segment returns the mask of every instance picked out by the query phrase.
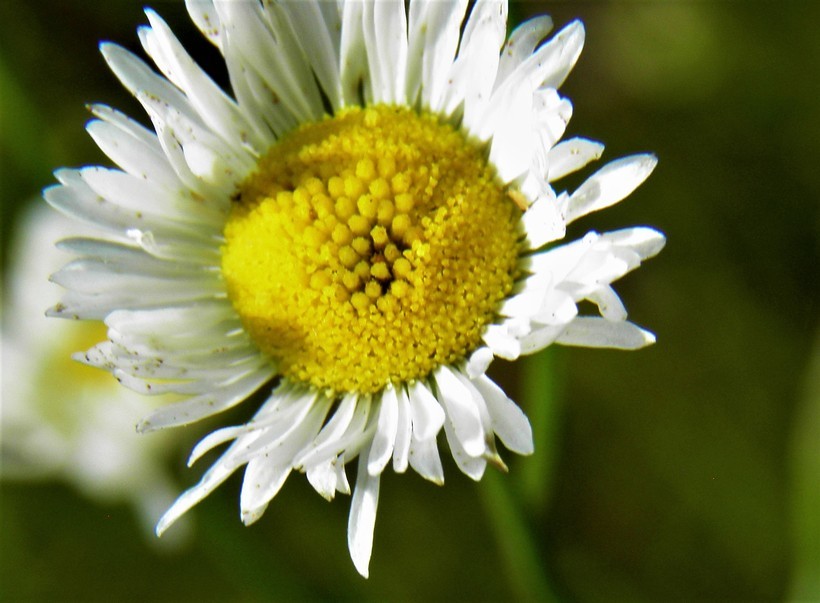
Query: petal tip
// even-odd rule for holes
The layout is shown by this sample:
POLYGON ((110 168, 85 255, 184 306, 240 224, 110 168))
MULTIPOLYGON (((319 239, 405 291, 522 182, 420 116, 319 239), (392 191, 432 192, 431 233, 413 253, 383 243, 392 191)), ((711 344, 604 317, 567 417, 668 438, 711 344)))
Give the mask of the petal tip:
POLYGON ((161 537, 173 523, 175 521, 176 517, 169 515, 174 508, 173 505, 160 519, 157 523, 155 527, 155 534, 157 537, 161 537))
POLYGON ((646 153, 641 156, 641 166, 650 173, 654 170, 658 163, 659 159, 657 155, 653 153, 646 153))
POLYGON ((111 61, 114 55, 122 51, 122 47, 117 44, 113 42, 108 41, 104 41, 99 43, 98 47, 100 52, 103 56, 106 61, 109 62, 111 61))

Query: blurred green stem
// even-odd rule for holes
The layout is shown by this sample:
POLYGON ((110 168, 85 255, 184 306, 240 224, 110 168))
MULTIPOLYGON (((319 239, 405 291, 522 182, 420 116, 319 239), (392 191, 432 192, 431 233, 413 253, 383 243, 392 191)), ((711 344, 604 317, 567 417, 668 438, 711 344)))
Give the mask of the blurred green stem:
POLYGON ((808 371, 805 378, 804 395, 795 415, 791 451, 793 567, 787 600, 796 601, 820 601, 820 434, 820 336, 816 336, 813 355, 808 364, 808 371))
POLYGON ((532 537, 532 531, 521 511, 519 504, 510 493, 508 476, 503 475, 491 469, 483 478, 481 486, 482 498, 487 515, 496 537, 505 565, 505 573, 516 600, 545 602, 558 600, 550 584, 536 543, 532 537))
POLYGON ((549 505, 556 462, 556 453, 560 439, 560 423, 563 383, 561 376, 565 373, 560 350, 548 349, 538 354, 519 359, 522 384, 520 402, 531 422, 535 447, 534 454, 517 464, 514 477, 520 495, 529 511, 539 513, 549 505))
POLYGON ((525 508, 539 513, 548 503, 555 460, 557 421, 555 354, 551 351, 523 359, 521 363, 522 394, 533 429, 535 448, 533 456, 517 462, 511 475, 503 475, 491 470, 484 476, 481 489, 485 510, 494 532, 506 566, 506 574, 517 600, 554 601, 558 599, 548 577, 532 528, 527 521, 525 508))

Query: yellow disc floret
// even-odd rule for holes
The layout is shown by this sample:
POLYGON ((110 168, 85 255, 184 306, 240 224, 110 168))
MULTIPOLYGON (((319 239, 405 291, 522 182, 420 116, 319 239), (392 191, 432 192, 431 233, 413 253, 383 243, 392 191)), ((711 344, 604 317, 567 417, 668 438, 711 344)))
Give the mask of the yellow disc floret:
POLYGON ((453 128, 431 115, 397 107, 378 106, 365 109, 350 108, 322 121, 304 125, 284 137, 268 153, 242 187, 225 228, 222 269, 232 303, 256 344, 275 360, 283 376, 332 392, 375 393, 389 384, 423 378, 440 365, 458 362, 479 345, 481 333, 513 286, 518 258, 520 210, 505 192, 485 158, 485 152, 453 128))

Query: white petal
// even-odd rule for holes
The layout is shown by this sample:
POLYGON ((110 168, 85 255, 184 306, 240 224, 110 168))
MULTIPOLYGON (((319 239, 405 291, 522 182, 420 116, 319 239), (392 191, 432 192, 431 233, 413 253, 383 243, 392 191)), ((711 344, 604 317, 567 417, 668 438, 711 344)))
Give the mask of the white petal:
POLYGON ((335 460, 334 466, 336 473, 336 487, 338 492, 349 495, 351 492, 350 486, 345 471, 345 464, 344 455, 335 460))
POLYGON ((549 168, 548 179, 552 182, 580 169, 592 161, 599 159, 604 150, 604 144, 582 138, 572 138, 556 144, 549 152, 548 157, 549 168))
POLYGON ((601 348, 612 348, 630 350, 638 349, 654 343, 656 339, 653 334, 627 321, 613 322, 597 317, 578 317, 569 324, 555 342, 567 345, 601 348))
POLYGON ((53 207, 64 214, 122 238, 128 238, 127 233, 137 224, 159 236, 166 236, 187 241, 204 241, 199 234, 190 231, 188 226, 159 218, 148 213, 121 207, 94 192, 82 178, 79 171, 63 169, 54 173, 62 184, 49 187, 44 191, 44 198, 53 207))
POLYGON ((424 440, 435 438, 443 426, 445 419, 445 413, 438 401, 422 382, 416 380, 409 388, 409 398, 410 402, 413 434, 418 440, 424 440))
POLYGON ((358 466, 356 483, 352 498, 348 526, 348 548, 355 567, 360 574, 367 579, 369 571, 369 563, 371 555, 379 492, 380 476, 369 474, 367 460, 370 451, 367 447, 361 452, 358 466))
POLYGON ((393 468, 395 472, 402 473, 406 471, 408 464, 408 458, 411 441, 412 429, 412 419, 410 403, 406 389, 402 386, 397 390, 398 406, 397 428, 393 454, 393 468))
POLYGON ((466 372, 471 379, 485 374, 494 357, 492 351, 487 347, 482 346, 474 351, 471 355, 467 363, 466 372))
POLYGON ((161 266, 158 260, 146 261, 144 266, 131 270, 127 263, 117 263, 111 264, 93 259, 79 259, 69 263, 51 277, 52 281, 76 292, 94 295, 103 295, 128 293, 136 300, 142 295, 143 301, 152 304, 173 305, 188 301, 219 298, 225 295, 217 277, 212 273, 193 269, 187 274, 178 267, 173 265, 161 266))
POLYGON ((530 354, 542 350, 553 343, 566 327, 563 323, 558 325, 548 325, 534 329, 528 334, 521 339, 521 354, 530 354))
POLYGON ((252 510, 244 511, 241 514, 240 518, 243 523, 247 526, 251 525, 261 518, 267 508, 268 504, 267 503, 257 507, 252 510))
POLYGON ((301 468, 307 459, 314 458, 317 452, 326 449, 331 457, 335 457, 341 450, 331 452, 332 448, 346 432, 352 421, 357 408, 358 396, 354 394, 345 395, 331 418, 308 448, 304 450, 294 458, 294 465, 301 468))
MULTIPOLYGON (((166 155, 180 178, 194 190, 218 207, 226 208, 237 184, 255 167, 255 160, 253 156, 236 146, 227 145, 207 127, 198 124, 176 108, 148 94, 139 91, 136 96, 150 116, 166 155), (190 156, 185 155, 186 146, 193 145, 204 148, 212 158, 205 166, 189 164, 190 156), (179 159, 184 159, 187 170, 179 163, 179 159), (188 176, 187 169, 193 174, 194 180, 188 176)), ((193 157, 201 161, 203 151, 199 150, 193 157)))
POLYGON ((135 140, 143 147, 150 149, 161 155, 162 151, 156 137, 155 133, 136 121, 122 113, 112 108, 102 104, 91 104, 88 108, 94 116, 98 117, 102 121, 116 128, 135 140))
POLYGON ((549 16, 543 15, 528 20, 516 27, 508 38, 502 53, 496 81, 496 86, 502 83, 515 68, 532 54, 539 42, 543 40, 552 28, 553 24, 552 20, 549 16))
POLYGON ((437 442, 435 437, 421 440, 416 438, 414 433, 411 443, 409 455, 409 461, 410 465, 419 475, 428 480, 439 485, 443 485, 444 481, 443 470, 439 454, 437 442))
MULTIPOLYGON (((313 438, 319 430, 331 403, 328 398, 309 405, 310 411, 301 419, 294 420, 292 426, 276 439, 275 443, 268 444, 263 449, 248 460, 240 498, 243 522, 248 525, 257 519, 272 498, 277 494, 293 467, 292 456, 313 438)), ((267 431, 273 431, 277 428, 275 423, 267 431)), ((243 450, 239 457, 244 459, 246 454, 243 450)), ((264 433, 254 444, 265 438, 264 433)), ((288 422, 283 416, 279 422, 288 422)))
POLYGON ((280 410, 286 413, 287 407, 291 401, 287 388, 279 386, 271 395, 252 419, 243 425, 237 426, 225 427, 212 432, 200 440, 193 449, 188 460, 188 467, 192 466, 199 458, 217 446, 230 440, 242 438, 242 443, 247 446, 254 440, 262 436, 264 429, 280 419, 280 410))
POLYGON ((367 468, 370 475, 378 475, 383 471, 393 452, 398 426, 398 399, 396 391, 392 386, 388 386, 382 394, 379 412, 377 429, 372 442, 367 468))
MULTIPOLYGON (((252 41, 252 47, 263 54, 243 54, 246 63, 251 66, 268 81, 272 66, 279 71, 288 88, 292 86, 293 98, 312 112, 319 111, 324 114, 323 102, 320 89, 309 63, 308 59, 300 48, 298 37, 301 32, 294 31, 280 2, 263 2, 260 15, 264 23, 262 28, 256 28, 255 33, 259 38, 252 41)), ((237 7, 228 5, 225 12, 233 17, 241 14, 240 21, 236 23, 231 41, 239 47, 245 43, 236 38, 246 36, 248 32, 245 28, 253 22, 253 11, 246 10, 231 14, 237 7)), ((282 103, 284 108, 291 110, 290 103, 283 94, 282 103)), ((298 123, 303 123, 305 118, 301 118, 298 123)), ((273 90, 279 91, 274 85, 273 90)))
POLYGON ((449 423, 453 426, 453 431, 465 452, 472 457, 477 457, 483 454, 485 450, 485 435, 478 409, 473 400, 471 393, 448 366, 442 365, 434 373, 435 378, 439 393, 439 397, 443 404, 447 414, 447 420, 445 426, 449 423))
POLYGON ((132 266, 137 269, 141 266, 161 267, 158 273, 173 274, 176 267, 186 271, 193 271, 206 270, 213 267, 215 258, 202 253, 202 257, 190 258, 182 258, 176 257, 173 262, 158 262, 167 258, 159 258, 146 253, 143 248, 136 247, 132 244, 125 244, 104 239, 77 237, 58 241, 56 246, 60 249, 79 256, 86 256, 90 259, 108 262, 118 262, 132 266))
POLYGON ((554 284, 565 280, 569 274, 596 243, 600 237, 599 233, 589 232, 581 239, 528 256, 524 261, 526 269, 534 273, 551 274, 554 284))
POLYGON ((208 181, 214 181, 217 176, 216 173, 219 168, 219 158, 217 154, 204 145, 198 144, 194 142, 184 145, 183 150, 185 158, 192 171, 195 175, 208 181))
MULTIPOLYGON (((481 121, 486 121, 485 110, 490 101, 500 59, 499 52, 505 40, 508 7, 505 1, 489 0, 483 1, 479 0, 473 7, 464 30, 457 60, 453 67, 453 87, 459 87, 464 93, 464 109, 463 126, 470 132, 480 132, 481 121)), ((451 113, 458 107, 451 103, 444 111, 451 113)), ((460 95, 453 94, 452 98, 457 100, 460 95)))
POLYGON ((577 307, 575 298, 567 292, 556 288, 549 291, 543 300, 541 305, 536 313, 531 316, 531 321, 540 325, 564 325, 570 322, 577 314, 577 307))
MULTIPOLYGON (((149 311, 135 311, 121 310, 106 318, 106 324, 115 331, 127 331, 131 337, 143 336, 155 342, 160 341, 171 344, 184 334, 200 334, 222 326, 228 329, 238 328, 241 324, 227 303, 222 301, 195 306, 171 307, 149 311), (157 333, 165 333, 170 325, 175 326, 174 335, 165 339, 156 338, 157 333)), ((216 335, 221 339, 227 331, 220 329, 216 335)), ((141 353, 149 348, 136 350, 141 353)), ((155 349, 166 346, 154 346, 155 349)), ((130 340, 128 345, 135 345, 130 340)))
MULTIPOLYGON (((365 442, 369 443, 376 428, 376 422, 372 421, 368 425, 368 418, 370 417, 371 401, 369 397, 360 397, 353 394, 348 396, 355 401, 353 413, 343 434, 337 437, 331 437, 323 430, 312 445, 307 447, 294 458, 294 466, 307 468, 342 454, 350 458, 362 447, 365 442)), ((346 412, 339 408, 326 427, 335 431, 335 426, 330 426, 336 419, 342 417, 346 412)))
POLYGON ((609 163, 595 173, 580 186, 570 197, 566 218, 569 223, 587 214, 610 206, 625 198, 637 188, 651 173, 657 164, 657 158, 649 154, 628 156, 609 163))
POLYGON ((239 152, 243 143, 252 144, 257 152, 263 152, 262 141, 256 137, 254 132, 244 120, 236 105, 191 58, 162 19, 154 11, 147 9, 146 13, 152 28, 140 28, 140 36, 145 49, 165 75, 183 91, 191 104, 214 132, 218 133, 224 142, 233 146, 239 152))
POLYGON ((157 187, 154 182, 132 176, 121 171, 97 167, 87 167, 80 171, 81 177, 94 192, 121 207, 145 214, 150 214, 164 219, 204 226, 214 233, 223 225, 226 217, 223 212, 201 203, 197 205, 193 200, 157 187))
POLYGON ((453 427, 451 421, 445 421, 444 428, 450 450, 457 465, 464 474, 476 481, 480 480, 486 468, 486 459, 482 456, 477 457, 467 454, 462 445, 460 440, 453 427))
MULTIPOLYGON (((292 390, 288 391, 287 407, 279 414, 278 420, 272 421, 253 441, 243 445, 237 455, 244 463, 256 457, 270 457, 282 464, 293 466, 293 457, 315 437, 332 403, 330 399, 303 386, 293 386, 292 390)), ((269 406, 266 411, 273 412, 269 406)))
POLYGON ((407 18, 403 0, 381 0, 383 1, 364 4, 363 27, 364 39, 366 44, 370 78, 374 103, 400 104, 406 104, 407 36, 407 18))
POLYGON ((487 30, 494 32, 492 38, 499 40, 496 49, 500 49, 503 45, 506 32, 508 9, 508 3, 504 0, 478 0, 474 5, 466 22, 462 36, 460 52, 463 51, 467 52, 470 46, 478 46, 487 36, 487 30))
POLYGON ((527 236, 526 244, 531 249, 537 249, 548 243, 562 238, 565 234, 565 221, 554 199, 543 197, 536 200, 525 212, 521 219, 527 236))
POLYGON ((533 129, 543 149, 550 149, 562 137, 571 118, 573 113, 572 103, 559 95, 555 89, 550 88, 536 90, 532 96, 532 109, 534 121, 533 129))
POLYGON ((221 50, 223 42, 221 32, 221 26, 218 15, 214 6, 214 0, 185 0, 186 7, 191 18, 208 40, 221 50))
POLYGON ((408 100, 412 106, 420 90, 422 107, 429 109, 439 104, 459 42, 460 26, 466 11, 468 2, 464 0, 457 0, 445 2, 438 0, 417 0, 410 3, 409 20, 409 41, 407 85, 408 100))
POLYGON ((164 152, 169 163, 179 178, 195 198, 203 200, 212 207, 226 211, 230 203, 230 196, 234 191, 238 182, 251 170, 252 164, 244 163, 227 148, 223 148, 215 136, 202 127, 195 124, 174 107, 142 92, 138 91, 136 95, 151 119, 164 152), (221 165, 211 170, 211 180, 200 177, 192 170, 184 151, 185 147, 191 144, 206 145, 213 156, 218 157, 221 165))
POLYGON ((297 38, 333 109, 338 110, 341 106, 342 95, 339 64, 340 34, 342 30, 341 16, 335 4, 313 0, 300 0, 295 2, 285 2, 281 5, 289 17, 297 38))
POLYGON ((525 455, 532 454, 534 448, 532 430, 531 426, 527 418, 520 408, 491 380, 483 375, 477 379, 473 380, 473 384, 483 397, 491 417, 493 430, 507 448, 514 452, 525 455))
POLYGON ((504 325, 490 324, 482 335, 482 339, 492 351, 495 356, 508 360, 516 360, 521 353, 521 346, 517 337, 511 334, 504 325))
POLYGON ((169 427, 188 424, 221 412, 238 404, 243 401, 272 377, 275 372, 271 367, 264 367, 243 377, 218 391, 207 392, 180 402, 167 405, 157 410, 139 424, 137 428, 138 432, 149 432, 169 427))
MULTIPOLYGON (((496 168, 499 178, 504 182, 512 182, 530 168, 539 142, 537 136, 532 93, 524 88, 511 91, 507 99, 505 112, 499 115, 493 129, 489 160, 496 168)), ((489 124, 484 116, 479 124, 486 129, 489 124)))
POLYGON ((270 500, 278 493, 291 471, 290 465, 285 463, 278 463, 263 456, 252 458, 248 463, 245 472, 240 497, 241 519, 245 525, 250 525, 259 519, 270 500))
POLYGON ((340 44, 340 69, 343 95, 343 99, 346 105, 358 105, 364 103, 369 94, 371 99, 373 95, 368 92, 369 80, 366 76, 368 72, 368 62, 363 27, 363 18, 364 4, 360 2, 345 2, 342 6, 342 24, 340 44), (364 83, 364 89, 365 98, 362 98, 358 88, 364 83))
POLYGON ((635 253, 628 249, 619 249, 599 240, 597 244, 583 256, 579 262, 565 277, 566 282, 564 286, 568 292, 574 292, 574 285, 578 286, 579 290, 573 293, 577 299, 583 298, 602 284, 611 283, 639 265, 639 256, 635 253))
POLYGON ((225 59, 228 71, 231 89, 246 120, 254 129, 260 137, 264 148, 268 148, 274 144, 279 136, 296 126, 297 120, 283 104, 280 98, 258 73, 248 66, 237 50, 233 43, 226 46, 225 59))
POLYGON ((125 369, 117 368, 111 371, 114 377, 124 386, 143 395, 158 395, 170 393, 185 395, 193 395, 201 393, 205 389, 218 389, 235 380, 238 375, 246 374, 252 370, 264 364, 257 358, 248 358, 244 366, 235 364, 226 367, 202 369, 191 369, 190 375, 186 374, 184 379, 166 379, 158 378, 154 371, 145 371, 153 373, 149 376, 145 375, 134 376, 132 372, 139 369, 139 364, 134 363, 125 367, 125 369))
POLYGON ((173 106, 178 110, 185 114, 187 118, 201 127, 205 126, 201 119, 182 92, 173 86, 169 81, 152 71, 145 62, 129 51, 115 44, 106 42, 100 45, 100 50, 108 65, 124 86, 135 96, 139 93, 150 96, 160 102, 173 106))
POLYGON ((483 117, 483 123, 477 125, 475 132, 479 139, 485 140, 491 131, 496 129, 495 125, 506 112, 511 95, 524 93, 535 96, 539 90, 544 91, 557 88, 569 72, 580 54, 584 40, 584 29, 580 22, 574 21, 561 30, 554 37, 516 67, 514 71, 499 84, 493 92, 491 100, 483 117))
MULTIPOLYGON (((488 121, 486 109, 490 100, 499 60, 499 51, 504 42, 507 12, 507 3, 494 0, 480 1, 474 4, 466 23, 459 47, 458 55, 449 70, 441 97, 437 104, 432 106, 433 111, 447 115, 455 115, 463 112, 462 126, 469 134, 485 141, 487 137, 480 138, 481 126, 488 121)), ((490 119, 491 126, 495 126, 495 119, 490 119)))
POLYGON ((222 387, 240 375, 269 363, 258 355, 258 351, 238 345, 229 349, 215 347, 216 355, 205 352, 188 354, 160 353, 155 350, 149 355, 130 350, 110 341, 104 341, 84 353, 75 354, 73 358, 79 362, 111 372, 125 384, 143 394, 153 394, 168 389, 175 392, 174 385, 189 384, 190 388, 180 388, 189 391, 200 392, 222 387), (125 377, 137 383, 127 383, 125 377))
POLYGON ((611 243, 615 246, 628 248, 633 250, 640 256, 641 260, 646 260, 658 254, 664 247, 666 240, 664 235, 656 230, 646 227, 635 227, 604 233, 600 238, 611 243))
POLYGON ((615 291, 609 286, 602 286, 585 297, 590 301, 596 304, 602 316, 607 320, 616 322, 625 320, 627 316, 627 311, 622 301, 615 291))
POLYGON ((281 102, 281 106, 292 114, 298 123, 316 121, 324 113, 318 86, 281 8, 276 5, 266 3, 264 8, 257 2, 220 2, 215 4, 227 41, 227 45, 242 58, 242 64, 260 77, 281 102))
POLYGON ((134 177, 150 181, 156 186, 168 189, 175 190, 180 187, 181 183, 169 165, 155 135, 151 134, 153 138, 152 142, 147 144, 140 138, 133 136, 129 131, 125 131, 116 125, 103 120, 93 120, 85 127, 99 148, 120 167, 134 177))
POLYGON ((495 452, 495 444, 493 436, 492 422, 490 414, 483 396, 477 389, 470 378, 460 370, 457 369, 452 372, 462 385, 466 388, 479 415, 483 432, 485 447, 483 454, 486 458, 490 458, 495 452))
POLYGON ((314 465, 306 471, 306 476, 309 482, 317 492, 324 498, 329 501, 333 499, 337 490, 337 486, 338 474, 335 459, 330 459, 325 462, 314 465))
POLYGON ((515 293, 503 301, 498 311, 502 316, 513 317, 530 317, 538 313, 543 306, 552 285, 551 273, 544 271, 539 271, 517 283, 515 293))
POLYGON ((235 439, 240 435, 248 432, 252 429, 247 426, 232 426, 219 429, 210 433, 199 441, 192 450, 189 456, 187 463, 188 467, 190 467, 205 454, 214 448, 224 443, 235 439))
POLYGON ((525 86, 530 90, 534 91, 539 88, 550 88, 557 89, 564 81, 579 57, 584 44, 585 34, 583 24, 577 20, 570 23, 560 30, 555 36, 520 63, 512 73, 500 83, 496 91, 503 93, 505 88, 514 88, 525 86))

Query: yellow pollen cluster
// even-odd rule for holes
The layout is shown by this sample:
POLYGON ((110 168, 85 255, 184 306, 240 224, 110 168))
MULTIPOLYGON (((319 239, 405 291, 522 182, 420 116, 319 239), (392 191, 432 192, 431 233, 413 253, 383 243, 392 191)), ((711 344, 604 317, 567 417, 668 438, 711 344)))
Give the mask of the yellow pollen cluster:
POLYGON ((481 149, 467 141, 462 134, 433 116, 398 107, 349 108, 322 121, 301 126, 275 145, 243 185, 225 228, 222 267, 230 299, 256 344, 276 361, 283 375, 330 392, 376 393, 387 385, 425 377, 439 365, 454 363, 479 346, 482 331, 513 286, 519 252, 519 210, 498 182, 481 149))

